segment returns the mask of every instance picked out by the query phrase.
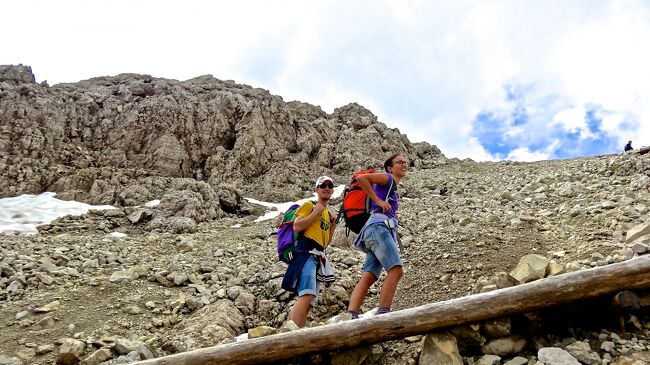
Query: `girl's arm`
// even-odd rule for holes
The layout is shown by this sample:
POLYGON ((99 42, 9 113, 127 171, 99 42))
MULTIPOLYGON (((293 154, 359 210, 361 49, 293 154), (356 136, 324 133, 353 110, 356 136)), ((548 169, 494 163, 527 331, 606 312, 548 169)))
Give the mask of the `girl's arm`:
POLYGON ((372 184, 382 185, 386 185, 389 181, 389 177, 387 173, 375 173, 358 176, 357 181, 361 188, 376 204, 382 208, 383 212, 388 212, 391 208, 390 204, 383 200, 378 198, 372 188, 372 184))

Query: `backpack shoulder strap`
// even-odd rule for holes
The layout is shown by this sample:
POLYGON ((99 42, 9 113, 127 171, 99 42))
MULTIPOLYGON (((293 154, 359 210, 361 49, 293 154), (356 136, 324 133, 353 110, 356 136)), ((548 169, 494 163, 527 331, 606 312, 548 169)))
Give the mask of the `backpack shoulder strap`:
POLYGON ((391 184, 389 188, 388 192, 386 196, 385 201, 388 201, 391 196, 397 191, 397 184, 395 184, 394 180, 394 176, 391 180, 391 184))
POLYGON ((337 217, 334 223, 338 225, 344 213, 344 204, 345 198, 349 190, 347 185, 344 190, 341 202, 340 207, 338 211, 337 217))

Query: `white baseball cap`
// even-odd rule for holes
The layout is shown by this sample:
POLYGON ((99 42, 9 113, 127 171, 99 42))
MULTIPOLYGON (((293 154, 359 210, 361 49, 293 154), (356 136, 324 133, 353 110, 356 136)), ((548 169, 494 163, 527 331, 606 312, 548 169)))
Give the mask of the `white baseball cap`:
POLYGON ((323 183, 327 181, 333 182, 331 183, 334 184, 333 179, 327 176, 320 176, 316 181, 315 187, 317 187, 323 183))

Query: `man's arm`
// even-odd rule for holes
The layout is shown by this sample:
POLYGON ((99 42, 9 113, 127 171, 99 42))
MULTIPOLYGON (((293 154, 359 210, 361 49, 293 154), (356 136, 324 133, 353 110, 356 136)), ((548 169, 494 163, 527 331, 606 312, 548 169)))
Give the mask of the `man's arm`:
POLYGON ((325 207, 317 203, 313 207, 312 212, 308 215, 306 217, 296 216, 293 227, 294 232, 299 233, 305 231, 315 220, 320 218, 320 214, 322 213, 325 207))

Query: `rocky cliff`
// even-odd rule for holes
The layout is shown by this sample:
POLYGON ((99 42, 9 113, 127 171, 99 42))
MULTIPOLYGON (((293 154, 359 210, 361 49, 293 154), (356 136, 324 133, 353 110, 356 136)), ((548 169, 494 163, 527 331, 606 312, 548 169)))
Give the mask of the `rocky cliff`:
POLYGON ((287 102, 265 90, 218 79, 208 75, 181 82, 133 74, 94 78, 71 84, 37 84, 30 68, 26 66, 0 66, 0 195, 6 197, 25 193, 58 192, 60 196, 97 204, 124 205, 162 195, 175 178, 189 178, 208 183, 215 191, 239 189, 260 199, 286 201, 311 188, 311 180, 321 172, 347 179, 353 169, 380 165, 387 154, 396 151, 407 153, 418 168, 444 157, 437 148, 426 143, 411 143, 406 136, 378 121, 376 116, 358 104, 348 104, 328 114, 318 107, 300 102, 287 102))

